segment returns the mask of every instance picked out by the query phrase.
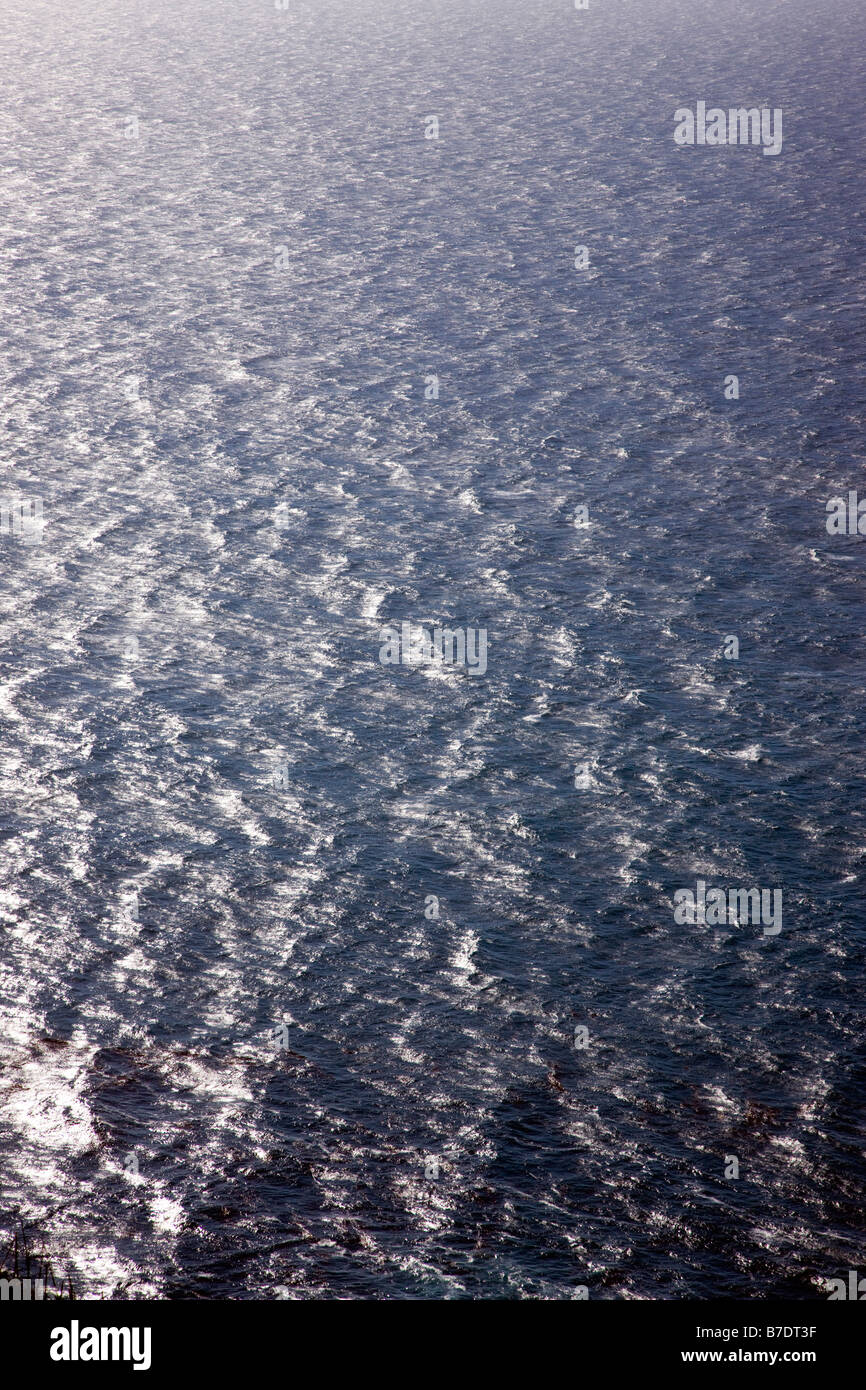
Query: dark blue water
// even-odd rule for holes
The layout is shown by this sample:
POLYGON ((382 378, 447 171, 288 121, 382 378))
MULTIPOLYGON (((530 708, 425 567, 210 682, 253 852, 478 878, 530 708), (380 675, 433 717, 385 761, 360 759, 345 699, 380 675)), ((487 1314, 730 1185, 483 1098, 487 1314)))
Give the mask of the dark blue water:
POLYGON ((864 554, 862 537, 827 534, 825 502, 864 482, 862 5, 594 0, 584 13, 562 0, 292 0, 288 14, 261 0, 110 5, 29 3, 3 7, 1 421, 5 496, 44 499, 42 543, 1 535, 3 628, 0 655, 0 1153, 0 1227, 28 1221, 83 1294, 127 1298, 573 1298, 825 1297, 820 1281, 864 1264, 864 1239, 864 554), (783 150, 677 147, 673 111, 697 103, 783 109, 783 150), (487 629, 487 671, 380 664, 380 629, 403 621, 487 629), (783 928, 678 926, 672 895, 696 882, 783 890, 783 928))

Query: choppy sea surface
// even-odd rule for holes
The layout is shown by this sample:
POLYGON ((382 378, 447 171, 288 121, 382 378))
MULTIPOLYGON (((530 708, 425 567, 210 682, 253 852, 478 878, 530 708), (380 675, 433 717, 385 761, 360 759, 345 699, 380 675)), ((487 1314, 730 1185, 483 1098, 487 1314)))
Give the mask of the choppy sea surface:
POLYGON ((0 1228, 27 1222, 83 1296, 124 1298, 562 1299, 805 1298, 866 1258, 864 968, 864 538, 827 535, 825 502, 864 482, 862 5, 596 0, 582 13, 565 0, 290 0, 163 0, 142 4, 2 0, 0 461, 4 497, 44 500, 42 543, 0 535, 0 1228), (673 111, 696 103, 783 108, 784 150, 677 147, 673 111), (488 670, 381 665, 379 630, 404 621, 487 628, 488 670), (696 882, 783 890, 783 928, 678 926, 672 895, 696 882))

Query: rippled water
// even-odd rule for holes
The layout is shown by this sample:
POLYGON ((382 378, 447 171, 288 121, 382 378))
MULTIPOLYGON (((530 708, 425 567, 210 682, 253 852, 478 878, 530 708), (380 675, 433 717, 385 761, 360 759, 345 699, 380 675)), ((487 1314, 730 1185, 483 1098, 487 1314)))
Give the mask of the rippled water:
POLYGON ((2 3, 2 463, 6 495, 44 499, 43 543, 2 535, 0 1005, 2 1228, 28 1220, 83 1294, 120 1297, 565 1298, 801 1297, 864 1257, 863 852, 864 551, 860 539, 827 535, 824 503, 863 480, 862 8, 605 0, 442 0, 432 4, 170 0, 134 6, 2 3), (676 147, 672 112, 695 101, 784 108, 784 152, 676 147), (407 620, 487 628, 488 671, 380 665, 380 628, 407 620), (783 889, 784 930, 677 926, 672 894, 696 881, 783 889), (741 399, 724 400, 725 374, 740 374, 741 399), (575 244, 589 246, 590 268, 574 270, 575 244))

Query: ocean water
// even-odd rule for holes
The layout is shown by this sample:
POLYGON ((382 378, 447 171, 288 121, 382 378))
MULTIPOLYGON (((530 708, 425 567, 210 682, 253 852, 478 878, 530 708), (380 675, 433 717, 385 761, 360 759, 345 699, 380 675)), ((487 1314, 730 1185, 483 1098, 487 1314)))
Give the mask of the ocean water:
POLYGON ((862 537, 827 534, 825 503, 863 482, 863 9, 857 2, 594 0, 580 13, 566 0, 292 0, 286 12, 265 0, 2 0, 0 463, 5 497, 43 500, 42 539, 0 534, 0 1228, 27 1223, 83 1296, 129 1299, 553 1299, 808 1298, 866 1258, 864 1156, 864 553, 862 537), (783 109, 783 151, 676 146, 674 110, 697 103, 783 109), (672 895, 699 880, 783 890, 783 930, 678 925, 672 895), (380 663, 380 629, 406 621, 487 629, 487 671, 380 663))

